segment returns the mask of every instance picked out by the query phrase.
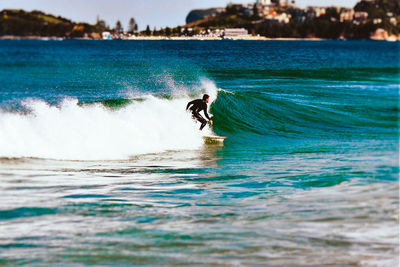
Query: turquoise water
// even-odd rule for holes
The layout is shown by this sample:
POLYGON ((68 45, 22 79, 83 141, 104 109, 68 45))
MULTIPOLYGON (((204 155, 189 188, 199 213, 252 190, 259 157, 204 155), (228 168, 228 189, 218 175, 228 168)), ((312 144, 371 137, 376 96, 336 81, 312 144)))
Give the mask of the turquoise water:
POLYGON ((135 265, 282 266, 397 266, 399 261, 399 42, 347 41, 296 42, 203 41, 0 41, 0 230, 0 264, 45 266, 62 265, 83 266, 135 265), (210 112, 215 124, 201 132, 185 110, 188 101, 201 97, 204 92, 211 96, 210 112), (223 145, 208 145, 203 143, 202 134, 216 134, 228 137, 223 145))

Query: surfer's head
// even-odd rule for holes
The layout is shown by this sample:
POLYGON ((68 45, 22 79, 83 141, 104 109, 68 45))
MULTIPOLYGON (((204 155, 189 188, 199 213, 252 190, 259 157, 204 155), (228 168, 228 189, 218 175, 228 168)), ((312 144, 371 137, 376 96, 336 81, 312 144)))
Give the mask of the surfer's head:
POLYGON ((207 104, 209 100, 209 95, 208 94, 204 94, 203 97, 203 102, 204 100, 207 104))

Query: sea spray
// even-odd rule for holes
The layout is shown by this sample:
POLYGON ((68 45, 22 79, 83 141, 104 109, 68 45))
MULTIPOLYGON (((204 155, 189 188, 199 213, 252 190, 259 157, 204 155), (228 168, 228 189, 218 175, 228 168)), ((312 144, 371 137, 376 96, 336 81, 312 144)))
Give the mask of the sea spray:
POLYGON ((208 107, 210 107, 213 102, 217 99, 218 89, 213 81, 212 81, 208 79, 204 78, 200 80, 201 90, 202 88, 201 92, 204 93, 208 94, 210 97, 210 101, 208 107))
MULTIPOLYGON (((52 106, 40 100, 31 100, 23 103, 24 107, 31 111, 27 114, 0 112, 0 157, 30 157, 81 160, 95 160, 124 159, 134 155, 150 153, 157 153, 170 150, 181 150, 196 149, 203 145, 202 135, 211 133, 210 129, 200 132, 190 115, 185 109, 187 102, 191 100, 187 97, 168 99, 147 95, 140 101, 135 101, 124 107, 116 110, 108 109, 101 104, 79 105, 77 99, 66 99, 58 106, 52 106)), ((208 93, 213 90, 208 89, 208 93)))

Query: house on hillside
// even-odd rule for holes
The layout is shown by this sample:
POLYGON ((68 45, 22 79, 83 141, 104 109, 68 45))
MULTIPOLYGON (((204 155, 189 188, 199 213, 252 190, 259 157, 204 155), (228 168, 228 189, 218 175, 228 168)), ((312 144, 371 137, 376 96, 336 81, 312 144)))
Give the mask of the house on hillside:
POLYGON ((354 23, 357 25, 363 24, 367 23, 368 19, 368 13, 366 12, 359 11, 354 13, 354 23))
POLYGON ((350 8, 343 8, 340 13, 340 22, 351 21, 353 20, 354 14, 354 9, 350 8))

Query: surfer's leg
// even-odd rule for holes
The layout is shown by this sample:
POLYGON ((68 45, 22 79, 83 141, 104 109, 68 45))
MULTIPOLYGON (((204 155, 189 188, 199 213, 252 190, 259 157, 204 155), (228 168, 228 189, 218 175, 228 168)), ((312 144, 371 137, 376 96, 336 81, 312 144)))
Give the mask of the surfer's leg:
POLYGON ((207 121, 199 114, 193 114, 194 117, 201 123, 200 130, 201 130, 207 125, 207 121))
POLYGON ((204 118, 203 121, 200 123, 202 123, 200 127, 200 131, 201 130, 206 126, 207 122, 204 118))

